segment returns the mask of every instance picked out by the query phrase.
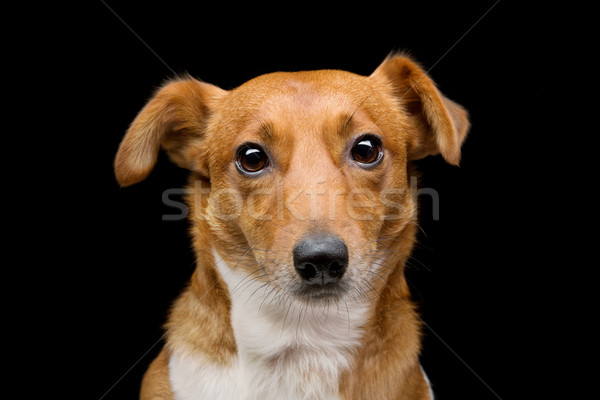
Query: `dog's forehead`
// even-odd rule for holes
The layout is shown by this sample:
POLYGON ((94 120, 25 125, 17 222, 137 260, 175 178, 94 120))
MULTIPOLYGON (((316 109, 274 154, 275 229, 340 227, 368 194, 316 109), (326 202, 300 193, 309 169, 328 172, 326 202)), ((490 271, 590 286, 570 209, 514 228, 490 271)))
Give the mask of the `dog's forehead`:
POLYGON ((261 117, 270 114, 276 114, 285 113, 289 115, 297 115, 339 111, 356 109, 364 99, 372 94, 373 89, 367 77, 357 75, 349 72, 337 70, 316 70, 318 71, 280 72, 262 75, 247 82, 234 90, 230 93, 231 99, 239 107, 245 108, 248 112, 257 113, 262 113, 261 117))
POLYGON ((336 89, 340 91, 346 91, 358 84, 364 84, 368 78, 347 71, 337 70, 315 70, 313 71, 281 72, 276 72, 262 75, 252 79, 243 84, 235 90, 248 90, 255 91, 263 88, 271 91, 290 94, 299 89, 305 89, 309 88, 316 89, 321 88, 336 89))

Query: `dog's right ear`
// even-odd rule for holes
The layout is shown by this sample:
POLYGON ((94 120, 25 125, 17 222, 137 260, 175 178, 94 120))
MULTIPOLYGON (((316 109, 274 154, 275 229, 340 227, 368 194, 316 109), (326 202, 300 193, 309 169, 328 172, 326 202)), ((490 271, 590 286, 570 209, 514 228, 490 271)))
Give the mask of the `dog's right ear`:
POLYGON ((172 160, 181 167, 195 171, 203 176, 208 177, 208 166, 206 162, 206 145, 203 146, 207 121, 215 106, 227 92, 215 86, 188 77, 165 83, 138 114, 130 126, 121 143, 114 163, 116 179, 121 186, 128 186, 144 180, 154 167, 161 146, 166 150, 172 160))

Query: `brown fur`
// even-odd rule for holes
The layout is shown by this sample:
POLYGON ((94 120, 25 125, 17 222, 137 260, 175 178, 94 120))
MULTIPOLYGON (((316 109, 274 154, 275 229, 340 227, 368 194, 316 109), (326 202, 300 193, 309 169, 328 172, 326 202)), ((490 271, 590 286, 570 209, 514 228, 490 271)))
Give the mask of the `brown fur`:
POLYGON ((409 161, 440 153, 450 164, 459 164, 461 146, 469 126, 466 110, 444 97, 423 70, 409 58, 399 55, 388 57, 369 78, 333 70, 288 73, 262 75, 229 92, 188 77, 165 85, 145 106, 130 127, 120 147, 115 163, 116 177, 123 187, 141 181, 150 173, 161 145, 177 164, 193 171, 190 187, 195 190, 188 198, 197 268, 189 285, 173 306, 167 325, 167 346, 150 367, 143 382, 141 399, 173 399, 168 380, 168 352, 175 350, 202 354, 217 364, 228 365, 237 350, 230 319, 230 298, 213 261, 211 249, 215 247, 229 265, 250 275, 261 268, 282 291, 294 284, 295 272, 290 269, 293 245, 306 233, 322 230, 335 232, 348 246, 351 260, 364 258, 380 250, 393 255, 386 259, 386 267, 375 276, 359 275, 369 284, 359 292, 371 300, 372 310, 360 348, 354 354, 352 367, 343 373, 339 383, 341 399, 428 399, 428 389, 418 362, 421 326, 404 277, 404 265, 415 241, 416 198, 409 190, 409 161), (361 131, 382 136, 386 161, 372 171, 350 166, 346 158, 348 140, 361 131), (262 143, 272 157, 272 171, 258 179, 249 179, 238 172, 233 162, 237 146, 245 142, 262 143), (375 196, 389 188, 396 189, 385 201, 375 196), (242 199, 246 207, 240 210, 236 199, 242 199))
POLYGON ((168 365, 169 355, 167 350, 163 349, 150 365, 143 379, 140 395, 140 400, 174 400, 174 395, 172 392, 168 374, 168 365))

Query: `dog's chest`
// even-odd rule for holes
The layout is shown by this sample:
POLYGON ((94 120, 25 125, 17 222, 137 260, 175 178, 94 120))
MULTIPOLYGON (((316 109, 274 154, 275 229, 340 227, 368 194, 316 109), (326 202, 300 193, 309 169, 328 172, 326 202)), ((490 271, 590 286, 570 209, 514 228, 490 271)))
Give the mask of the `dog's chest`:
POLYGON ((283 352, 270 358, 242 351, 228 366, 221 366, 207 362, 202 356, 194 357, 173 354, 170 361, 170 378, 176 398, 180 400, 204 399, 225 400, 252 400, 281 399, 298 400, 303 399, 338 400, 338 377, 345 364, 344 360, 328 359, 324 356, 315 353, 302 355, 296 350, 290 350, 289 353, 283 352))
MULTIPOLYGON (((277 329, 267 321, 261 321, 269 325, 271 329, 241 322, 247 318, 239 316, 232 318, 238 346, 238 354, 229 365, 222 366, 207 362, 203 356, 183 356, 179 354, 173 354, 170 361, 170 378, 177 400, 187 400, 208 398, 218 400, 254 400, 277 399, 298 400, 302 399, 321 400, 338 400, 339 376, 350 366, 351 351, 357 343, 352 338, 348 338, 348 327, 343 328, 339 326, 331 329, 308 329, 304 326, 297 326, 298 320, 288 320, 285 327, 280 325, 277 329), (306 334, 310 330, 311 337, 310 342, 306 334), (330 335, 324 336, 327 330, 330 335)), ((299 317, 299 324, 308 322, 299 317)))

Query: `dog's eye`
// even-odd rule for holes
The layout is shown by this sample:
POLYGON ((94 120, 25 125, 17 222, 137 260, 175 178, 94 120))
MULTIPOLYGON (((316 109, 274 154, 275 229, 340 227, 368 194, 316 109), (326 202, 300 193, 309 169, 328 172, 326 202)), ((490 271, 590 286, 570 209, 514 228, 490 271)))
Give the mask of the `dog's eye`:
POLYGON ((353 159, 362 166, 371 167, 380 162, 383 156, 383 149, 381 140, 373 135, 368 134, 358 138, 352 148, 351 153, 353 159))
POLYGON ((246 143, 237 150, 236 157, 236 167, 242 172, 248 174, 254 174, 259 172, 268 166, 269 160, 266 153, 259 145, 252 143, 246 143))

